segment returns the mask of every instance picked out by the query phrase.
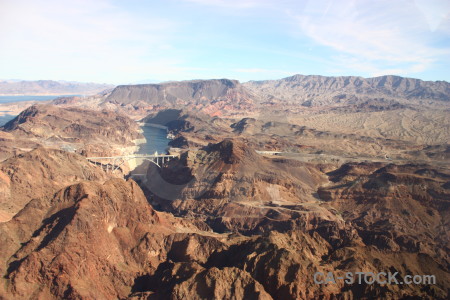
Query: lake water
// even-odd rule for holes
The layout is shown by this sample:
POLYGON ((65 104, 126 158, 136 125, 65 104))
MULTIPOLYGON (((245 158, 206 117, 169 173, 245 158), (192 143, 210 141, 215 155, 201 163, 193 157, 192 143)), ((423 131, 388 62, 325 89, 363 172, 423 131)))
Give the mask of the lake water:
POLYGON ((14 118, 16 117, 13 115, 3 115, 5 116, 0 116, 0 126, 2 126, 14 118))
MULTIPOLYGON (((62 95, 40 96, 32 96, 34 95, 28 96, 30 95, 24 96, 17 96, 11 95, 13 96, 0 96, 0 103, 12 103, 16 102, 33 101, 42 101, 53 100, 59 97, 60 97, 81 96, 79 95, 62 95)), ((0 116, 0 126, 2 126, 15 117, 15 115, 10 115, 6 114, 8 115, 0 116)))
POLYGON ((143 134, 147 141, 145 144, 141 144, 138 153, 141 154, 154 154, 156 150, 160 154, 165 154, 168 148, 169 148, 168 144, 170 141, 170 139, 167 139, 167 131, 168 130, 150 126, 142 126, 143 134))
POLYGON ((52 96, 0 96, 0 103, 22 102, 25 101, 42 101, 51 100, 64 96, 62 95, 54 95, 52 96))
MULTIPOLYGON (((139 145, 138 154, 154 154, 156 150, 160 154, 165 154, 167 149, 169 148, 168 144, 171 140, 167 138, 167 130, 165 129, 149 126, 143 126, 142 129, 147 142, 144 144, 139 145)), ((14 115, 6 115, 4 116, 0 116, 0 126, 2 126, 10 120, 14 118, 14 115)), ((48 97, 44 100, 47 100, 56 98, 56 96, 34 96, 37 97, 48 97)), ((12 97, 6 96, 2 98, 8 97, 17 99, 10 102, 16 102, 18 97, 23 97, 21 96, 16 96, 12 97)), ((25 97, 33 97, 31 96, 22 96, 25 97)), ((27 101, 26 99, 21 101, 27 101)), ((33 99, 36 100, 36 98, 33 99)))

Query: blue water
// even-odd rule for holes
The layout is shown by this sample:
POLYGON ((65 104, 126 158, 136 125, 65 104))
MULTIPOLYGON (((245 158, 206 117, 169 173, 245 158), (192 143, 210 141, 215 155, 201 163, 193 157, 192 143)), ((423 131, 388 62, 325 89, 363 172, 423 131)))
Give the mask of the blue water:
POLYGON ((0 103, 22 102, 25 101, 41 101, 52 100, 57 98, 59 97, 80 96, 78 95, 54 95, 52 96, 0 96, 0 103))
POLYGON ((0 116, 0 126, 2 126, 8 122, 9 121, 16 117, 15 115, 3 115, 5 116, 0 116))
MULTIPOLYGON (((13 96, 0 96, 0 103, 12 103, 16 102, 33 101, 40 101, 53 100, 59 97, 61 97, 80 96, 78 95, 64 95, 42 96, 17 96, 11 95, 13 96)), ((0 126, 2 126, 15 117, 15 115, 10 115, 6 114, 8 115, 0 116, 0 126)))
POLYGON ((168 148, 169 148, 168 144, 170 141, 170 139, 167 139, 167 130, 159 128, 148 126, 141 127, 143 131, 143 135, 144 135, 148 143, 141 144, 138 152, 140 154, 154 154, 156 150, 160 154, 165 154, 168 148))

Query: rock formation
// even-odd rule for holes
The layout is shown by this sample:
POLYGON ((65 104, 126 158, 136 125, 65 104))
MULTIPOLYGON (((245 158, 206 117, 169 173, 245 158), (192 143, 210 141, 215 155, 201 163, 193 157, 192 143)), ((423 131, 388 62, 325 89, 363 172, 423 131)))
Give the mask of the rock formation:
POLYGON ((78 108, 61 108, 51 105, 33 105, 25 110, 12 120, 7 123, 1 128, 3 132, 10 133, 14 138, 19 148, 22 143, 29 145, 31 141, 41 145, 73 151, 87 155, 95 156, 108 156, 105 154, 120 154, 128 147, 132 148, 136 146, 134 141, 142 137, 137 124, 127 117, 110 111, 97 111, 78 108))
POLYGON ((108 95, 102 105, 105 107, 115 107, 132 114, 138 114, 150 110, 158 110, 164 108, 183 108, 200 111, 213 115, 221 115, 229 111, 233 112, 244 111, 250 108, 254 100, 254 96, 241 86, 239 82, 233 80, 223 79, 218 80, 204 80, 173 82, 158 84, 132 85, 118 86, 108 95))
POLYGON ((373 299, 448 299, 450 290, 449 207, 450 191, 448 82, 432 82, 389 76, 375 78, 298 76, 286 79, 242 84, 229 80, 175 82, 152 85, 122 86, 91 98, 61 98, 48 105, 31 106, 0 130, 0 299, 373 299), (86 155, 106 155, 130 153, 140 135, 138 125, 133 120, 167 126, 176 137, 171 144, 181 147, 179 156, 157 166, 151 163, 145 173, 129 178, 120 172, 113 175, 86 159, 86 155), (399 281, 406 275, 434 275, 436 284, 369 284, 339 280, 348 272, 397 272, 399 281), (314 281, 317 273, 335 275, 336 283, 321 284, 314 281))
POLYGON ((64 151, 40 147, 31 151, 14 156, 0 163, 0 210, 6 213, 14 215, 19 211, 32 199, 51 195, 63 187, 83 180, 96 181, 104 181, 107 177, 105 173, 99 168, 88 162, 85 157, 64 151))
POLYGON ((438 81, 434 82, 389 75, 371 78, 366 78, 350 76, 329 77, 312 75, 308 76, 302 75, 296 75, 279 80, 253 81, 244 84, 245 87, 264 98, 265 101, 278 102, 282 100, 289 103, 294 103, 301 104, 305 106, 320 106, 344 103, 357 103, 361 100, 365 100, 371 98, 384 97, 389 99, 424 100, 450 101, 450 84, 444 81, 438 81))

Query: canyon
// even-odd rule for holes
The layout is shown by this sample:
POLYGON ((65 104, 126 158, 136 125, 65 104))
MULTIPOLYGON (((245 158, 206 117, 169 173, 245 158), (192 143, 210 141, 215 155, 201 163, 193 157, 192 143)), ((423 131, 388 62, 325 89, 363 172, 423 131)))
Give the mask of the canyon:
POLYGON ((393 76, 370 78, 309 76, 297 75, 279 80, 240 82, 227 79, 181 81, 157 84, 120 86, 88 97, 65 97, 39 104, 16 104, 24 110, 0 129, 0 299, 382 299, 448 299, 450 288, 450 214, 450 84, 393 76), (135 167, 126 162, 117 169, 104 167, 115 162, 106 160, 99 164, 87 157, 110 157, 134 155, 143 137, 139 124, 163 125, 173 136, 168 148, 176 157, 159 165, 147 163, 136 177, 128 172, 135 167), (333 272, 337 277, 349 272, 384 272, 397 272, 401 275, 434 275, 437 283, 404 285, 354 283, 316 284, 313 274, 333 272))

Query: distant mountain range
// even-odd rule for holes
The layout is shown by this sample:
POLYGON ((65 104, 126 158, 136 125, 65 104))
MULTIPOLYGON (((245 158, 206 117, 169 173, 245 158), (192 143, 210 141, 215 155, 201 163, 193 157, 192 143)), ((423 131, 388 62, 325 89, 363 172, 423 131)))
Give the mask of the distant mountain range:
POLYGON ((106 84, 43 80, 35 81, 0 80, 0 95, 91 95, 107 90, 113 91, 107 98, 108 102, 127 104, 143 101, 155 105, 178 105, 187 102, 201 103, 220 100, 236 97, 243 98, 248 101, 250 97, 257 102, 287 102, 309 106, 319 106, 365 99, 370 98, 384 98, 389 99, 450 101, 450 83, 443 81, 425 81, 418 79, 389 75, 371 78, 366 78, 354 76, 339 76, 296 75, 278 80, 252 81, 243 83, 233 80, 224 79, 216 80, 194 80, 148 84, 125 85, 117 86, 106 84))
POLYGON ((7 80, 0 80, 0 95, 93 95, 105 90, 114 88, 114 85, 107 84, 87 83, 76 82, 58 81, 47 80, 29 81, 7 80))
POLYGON ((296 75, 278 80, 254 81, 243 83, 244 87, 255 93, 267 101, 274 102, 280 101, 284 102, 293 102, 307 106, 319 106, 345 102, 350 102, 370 98, 383 98, 399 100, 427 100, 450 101, 450 83, 443 81, 423 81, 419 79, 407 78, 398 76, 388 75, 371 78, 367 78, 352 76, 341 76, 333 77, 313 75, 296 75))
POLYGON ((109 107, 112 105, 126 110, 131 114, 143 109, 182 108, 200 110, 210 114, 219 113, 225 111, 244 111, 251 108, 253 102, 252 95, 248 93, 238 81, 226 79, 213 79, 211 80, 196 80, 172 82, 157 84, 123 85, 116 87, 105 99, 103 105, 109 107))
POLYGON ((369 98, 380 98, 400 100, 425 100, 450 101, 450 83, 443 81, 423 81, 419 79, 407 78, 389 75, 371 78, 365 78, 353 76, 345 76, 331 77, 312 75, 295 75, 293 76, 277 80, 257 81, 251 81, 242 84, 235 80, 222 79, 218 80, 195 80, 155 84, 123 85, 116 87, 106 99, 108 102, 124 104, 135 104, 139 102, 145 102, 153 105, 174 106, 182 104, 207 105, 230 100, 230 105, 235 105, 245 99, 246 101, 300 104, 304 106, 319 106, 340 103, 348 103, 369 98), (236 96, 240 101, 236 101, 236 96))
POLYGON ((110 93, 106 93, 102 106, 110 108, 114 106, 130 115, 162 109, 167 108, 179 108, 192 109, 212 115, 237 114, 254 110, 259 106, 265 107, 264 110, 288 110, 292 112, 305 107, 342 107, 359 111, 376 110, 387 110, 403 108, 410 105, 438 104, 443 101, 450 101, 450 83, 443 81, 423 81, 419 79, 407 78, 389 75, 371 78, 348 76, 331 77, 312 75, 297 75, 277 80, 253 81, 242 83, 235 80, 223 79, 181 81, 156 84, 124 85, 117 86, 110 93))
POLYGON ((450 299, 450 118, 449 83, 424 81, 393 76, 371 78, 307 76, 298 75, 278 80, 241 83, 226 79, 204 80, 121 86, 90 96, 63 96, 42 104, 2 103, 0 113, 27 106, 18 116, 0 128, 0 299, 60 299, 373 299, 450 299), (151 145, 159 135, 142 134, 141 123, 165 125, 174 137, 169 143, 171 159, 153 163, 136 155, 141 143, 151 145), (352 276, 338 277, 346 273, 364 275, 364 282, 352 276), (372 272, 385 272, 381 279, 372 272), (407 278, 418 284, 403 284, 407 278))

